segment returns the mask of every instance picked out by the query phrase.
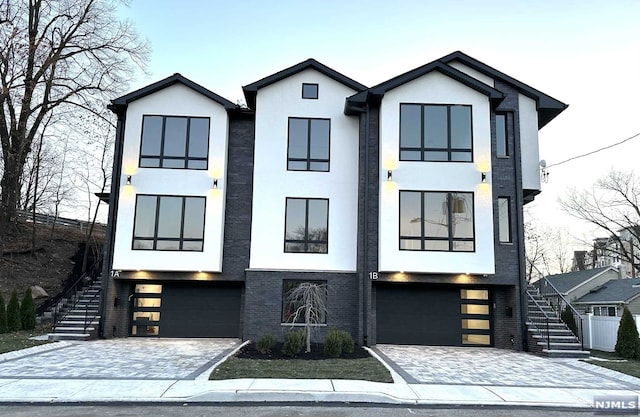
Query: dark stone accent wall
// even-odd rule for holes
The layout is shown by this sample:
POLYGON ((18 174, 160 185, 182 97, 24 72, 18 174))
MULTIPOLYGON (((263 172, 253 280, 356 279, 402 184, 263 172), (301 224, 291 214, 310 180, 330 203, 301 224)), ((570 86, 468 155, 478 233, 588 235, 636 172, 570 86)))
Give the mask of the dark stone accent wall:
POLYGON ((107 338, 118 337, 127 337, 130 332, 129 326, 131 317, 129 296, 131 292, 132 285, 129 281, 117 280, 112 280, 112 284, 109 288, 109 293, 103 295, 111 302, 106 307, 109 314, 105 315, 103 333, 103 337, 107 338))
POLYGON ((358 273, 310 272, 276 271, 246 271, 244 315, 245 323, 243 335, 244 340, 258 340, 264 333, 270 333, 282 342, 285 334, 293 328, 281 323, 282 312, 283 280, 327 280, 328 296, 327 302, 328 308, 327 321, 326 326, 318 327, 313 341, 322 342, 328 330, 334 328, 350 332, 355 337, 358 331, 358 273))
POLYGON ((375 309, 372 305, 372 287, 368 272, 378 271, 378 228, 379 206, 379 104, 369 104, 368 111, 360 115, 360 127, 359 150, 358 233, 357 264, 360 278, 359 293, 363 295, 359 301, 359 310, 360 322, 358 336, 359 343, 366 345, 375 344, 375 326, 376 316, 375 309))
POLYGON ((493 343, 496 348, 506 349, 521 350, 522 339, 519 330, 520 315, 518 311, 518 298, 515 286, 497 286, 491 288, 494 306, 493 313, 493 327, 494 339, 493 343), (507 314, 507 307, 512 309, 512 315, 510 318, 507 314))

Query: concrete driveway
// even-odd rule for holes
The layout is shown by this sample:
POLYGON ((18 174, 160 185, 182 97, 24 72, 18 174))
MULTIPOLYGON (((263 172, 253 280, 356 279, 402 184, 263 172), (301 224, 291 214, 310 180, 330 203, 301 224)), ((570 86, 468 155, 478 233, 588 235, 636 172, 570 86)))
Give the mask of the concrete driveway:
POLYGON ((60 379, 153 379, 191 380, 203 372, 241 343, 238 339, 156 339, 129 338, 121 339, 100 340, 88 342, 60 342, 38 346, 29 350, 30 354, 21 357, 18 351, 0 355, 0 378, 41 379, 53 378, 60 379))
POLYGON ((588 388, 601 389, 640 389, 640 379, 582 362, 576 359, 551 359, 520 352, 490 348, 387 345, 377 345, 374 350, 397 372, 410 384, 433 384, 534 387, 588 388))

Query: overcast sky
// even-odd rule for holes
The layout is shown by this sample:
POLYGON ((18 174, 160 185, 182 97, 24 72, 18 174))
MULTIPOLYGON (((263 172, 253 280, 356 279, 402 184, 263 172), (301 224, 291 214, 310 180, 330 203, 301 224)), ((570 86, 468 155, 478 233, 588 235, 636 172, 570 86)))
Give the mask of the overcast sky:
MULTIPOLYGON (((262 0, 225 1, 201 0, 135 0, 121 14, 134 22, 140 34, 149 40, 153 50, 149 64, 150 76, 137 79, 131 86, 133 90, 178 72, 233 102, 243 99, 241 87, 311 57, 366 85, 371 86, 457 50, 461 51, 569 105, 568 109, 540 131, 540 154, 549 166, 575 156, 622 140, 640 132, 640 0, 578 1, 446 1, 418 0, 314 1, 262 0)), ((570 219, 560 211, 558 200, 569 187, 586 188, 613 168, 631 170, 636 166, 640 153, 640 137, 606 151, 550 168, 549 182, 543 185, 543 191, 532 205, 538 222, 556 226, 567 225, 577 235, 593 232, 590 227, 570 219)))

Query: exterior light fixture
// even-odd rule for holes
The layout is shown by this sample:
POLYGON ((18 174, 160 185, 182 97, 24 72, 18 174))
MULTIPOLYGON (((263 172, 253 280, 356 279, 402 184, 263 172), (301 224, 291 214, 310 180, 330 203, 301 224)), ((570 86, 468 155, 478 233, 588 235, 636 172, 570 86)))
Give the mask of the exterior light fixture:
POLYGON ((392 170, 388 170, 387 173, 387 181, 392 181, 392 170))
POLYGON ((213 182, 212 187, 213 189, 217 189, 218 187, 218 179, 216 178, 212 180, 214 181, 213 182))
POLYGON ((482 183, 486 183, 487 181, 487 174, 486 172, 482 172, 481 175, 481 181, 482 183))
POLYGON ((126 181, 126 185, 131 185, 132 183, 132 176, 130 175, 128 175, 126 181))

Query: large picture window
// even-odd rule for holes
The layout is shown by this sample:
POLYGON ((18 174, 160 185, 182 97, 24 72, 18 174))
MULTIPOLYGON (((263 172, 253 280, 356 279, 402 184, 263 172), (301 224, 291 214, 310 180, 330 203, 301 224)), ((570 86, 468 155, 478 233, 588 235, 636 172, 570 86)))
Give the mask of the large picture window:
POLYGON ((400 160, 407 161, 445 161, 472 162, 473 158, 472 147, 472 125, 471 106, 465 105, 415 104, 400 104, 400 160))
POLYGON ((400 191, 400 250, 436 251, 451 251, 470 252, 475 251, 474 224, 474 197, 472 192, 442 192, 420 191, 400 191))
POLYGON ((133 250, 193 251, 202 251, 204 239, 205 197, 164 196, 150 195, 138 195, 136 199, 136 207, 134 227, 133 250))
POLYGON ((318 253, 328 253, 328 219, 329 199, 286 198, 286 205, 285 230, 285 252, 318 253))
POLYGON ((330 139, 330 119, 289 118, 288 133, 288 154, 287 169, 299 171, 329 171, 330 139))
POLYGON ((207 169, 209 134, 209 118, 196 117, 160 116, 148 115, 143 117, 142 135, 140 157, 140 167, 153 168, 207 169))

